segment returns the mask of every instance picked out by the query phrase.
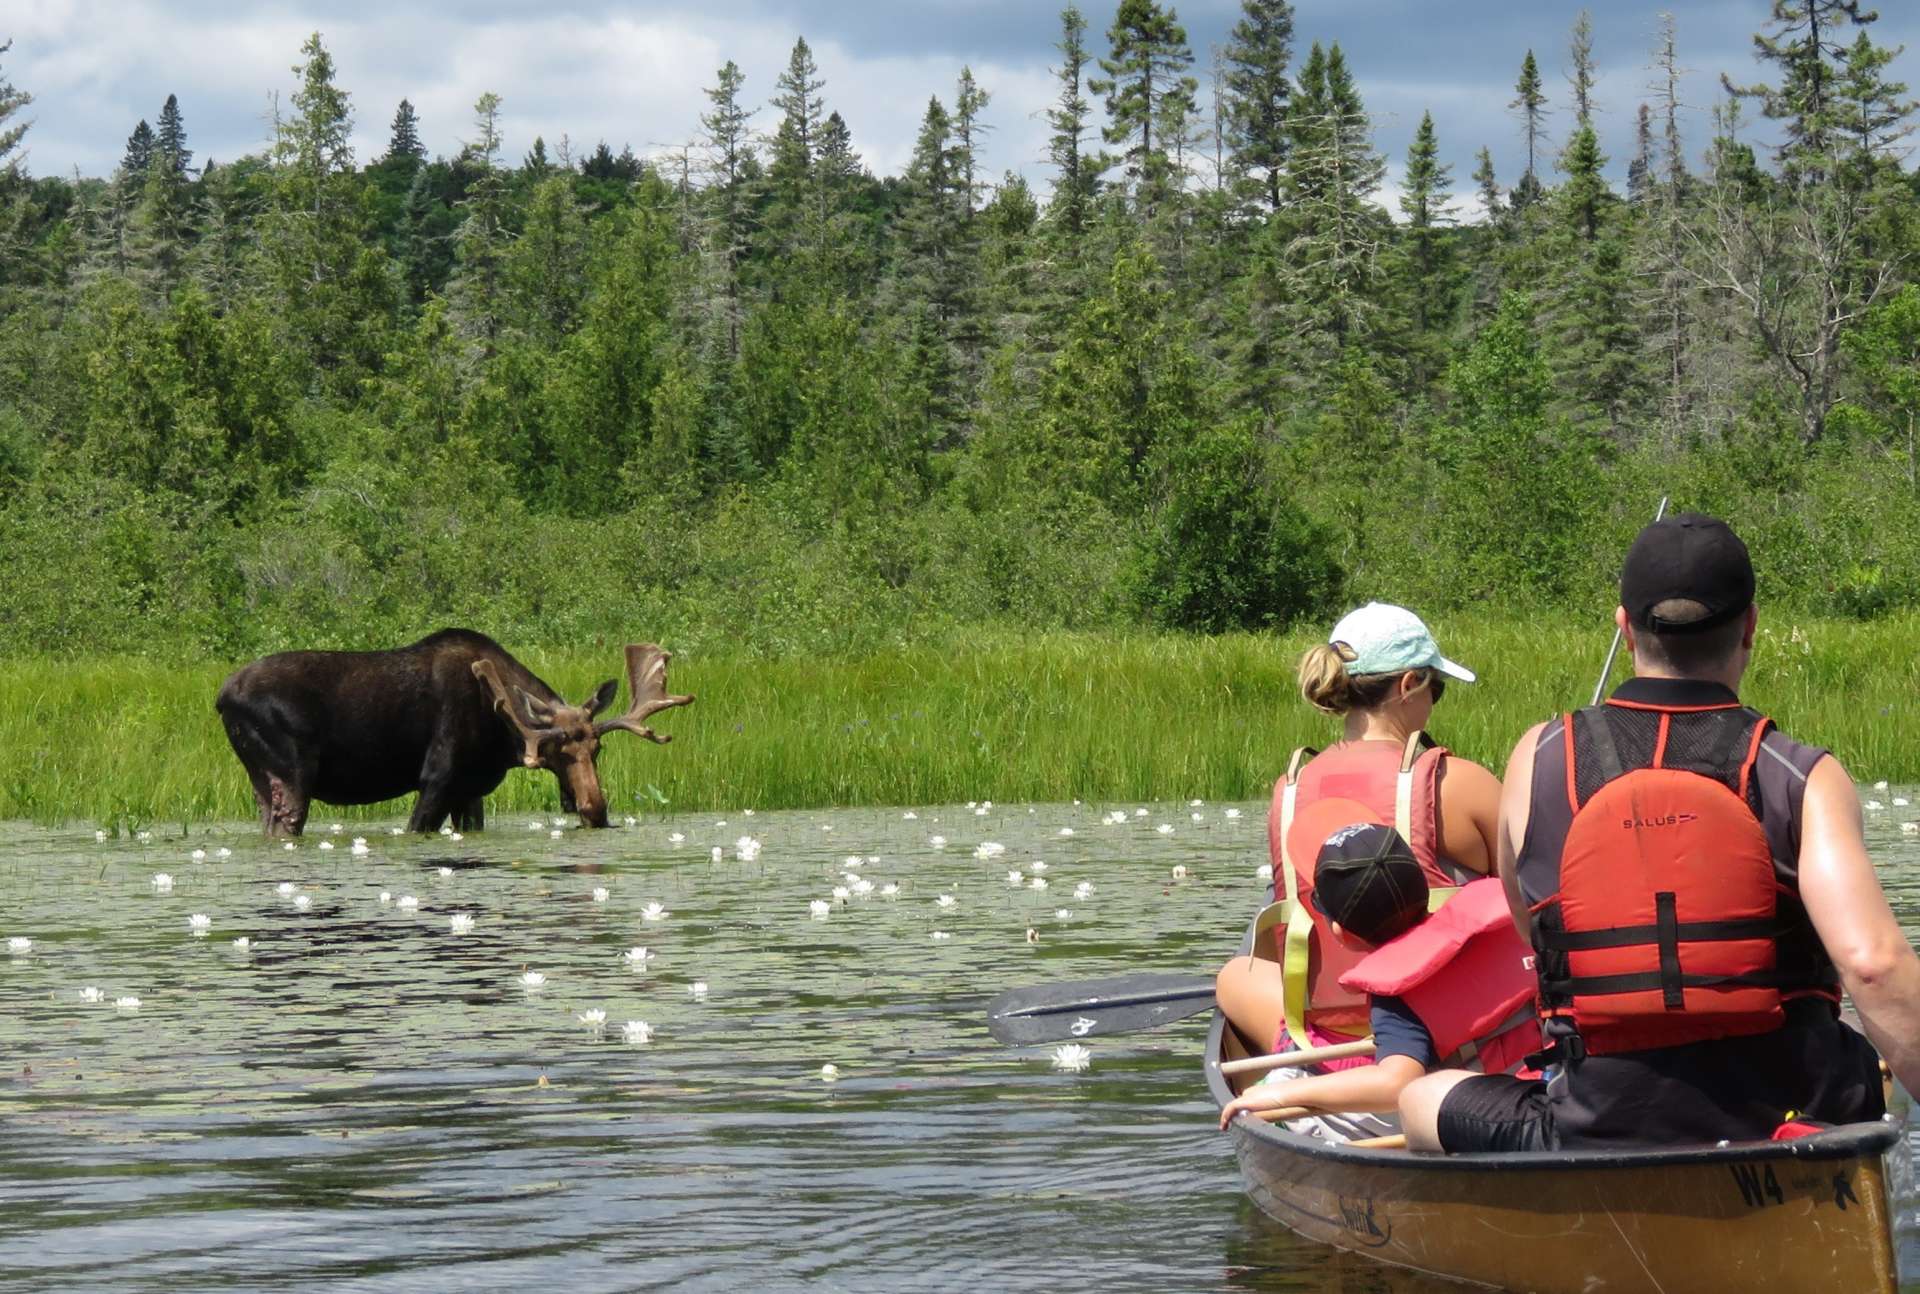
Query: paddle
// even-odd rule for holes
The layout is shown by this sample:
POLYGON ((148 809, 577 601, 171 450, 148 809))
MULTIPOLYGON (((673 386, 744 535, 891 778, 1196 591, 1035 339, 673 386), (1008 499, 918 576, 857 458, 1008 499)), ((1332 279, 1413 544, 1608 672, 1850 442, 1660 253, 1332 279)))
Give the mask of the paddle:
MULTIPOLYGON (((1604 664, 1602 674, 1597 682, 1590 704, 1596 706, 1600 704, 1609 677, 1623 639, 1623 629, 1618 626, 1604 664)), ((1663 518, 1670 499, 1664 495, 1659 502, 1654 520, 1656 524, 1663 518)))
POLYGON ((1227 1075, 1262 1072, 1281 1067, 1294 1066, 1303 1067, 1325 1061, 1372 1055, 1375 1049, 1375 1043, 1372 1037, 1352 1042, 1277 1054, 1250 1057, 1218 1064, 1220 1072, 1227 1075))
POLYGON ((1025 1044, 1076 1039, 1150 1029, 1209 1010, 1214 1006, 1214 980, 1162 974, 1126 976, 1035 986, 1007 991, 989 1002, 987 1022, 990 1034, 999 1042, 1025 1044))

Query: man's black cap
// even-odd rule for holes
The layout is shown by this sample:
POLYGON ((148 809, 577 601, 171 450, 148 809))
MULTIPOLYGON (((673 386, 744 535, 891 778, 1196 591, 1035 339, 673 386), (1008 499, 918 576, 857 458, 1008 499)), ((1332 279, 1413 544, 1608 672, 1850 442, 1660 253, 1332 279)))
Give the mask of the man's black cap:
POLYGON ((1638 534, 1627 555, 1620 580, 1620 601, 1635 627, 1659 634, 1678 634, 1705 630, 1724 624, 1745 612, 1754 603, 1755 577, 1747 547, 1725 522, 1700 514, 1684 513, 1649 524, 1638 534))
POLYGON ((1429 883, 1406 841, 1391 826, 1361 822, 1336 831, 1320 849, 1314 869, 1313 906, 1349 932, 1370 943, 1380 945, 1418 924, 1427 914, 1429 883))

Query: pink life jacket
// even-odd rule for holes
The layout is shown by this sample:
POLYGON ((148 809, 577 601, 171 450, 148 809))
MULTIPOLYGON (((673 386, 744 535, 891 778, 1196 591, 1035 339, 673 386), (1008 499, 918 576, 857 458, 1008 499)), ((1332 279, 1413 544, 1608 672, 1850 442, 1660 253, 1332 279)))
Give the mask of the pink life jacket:
POLYGON ((1367 955, 1340 979, 1343 986, 1372 995, 1400 997, 1431 1032, 1440 1067, 1473 1069, 1488 1073, 1511 1073, 1523 1068, 1525 1056, 1542 1048, 1541 1036, 1535 1005, 1537 982, 1531 946, 1516 931, 1500 880, 1488 876, 1465 886, 1442 908, 1415 927, 1367 955))
MULTIPOLYGON (((1426 734, 1414 733, 1400 751, 1383 742, 1355 742, 1320 753, 1304 748, 1295 752, 1286 774, 1276 785, 1268 824, 1275 899, 1295 899, 1299 914, 1276 931, 1276 958, 1289 980, 1289 1001, 1304 1005, 1297 1030, 1292 1015, 1275 1048, 1318 1047, 1364 1038, 1371 1031, 1365 993, 1342 987, 1341 977, 1364 957, 1331 937, 1326 917, 1311 906, 1313 871, 1321 844, 1337 830, 1357 822, 1392 824, 1407 842, 1434 889, 1450 888, 1475 875, 1440 858, 1437 815, 1438 777, 1445 748, 1423 745, 1426 734), (1304 985, 1291 983, 1304 957, 1304 985), (1290 938, 1296 946, 1292 958, 1287 953, 1290 938)), ((1371 1063, 1365 1057, 1322 1064, 1329 1071, 1371 1063)))

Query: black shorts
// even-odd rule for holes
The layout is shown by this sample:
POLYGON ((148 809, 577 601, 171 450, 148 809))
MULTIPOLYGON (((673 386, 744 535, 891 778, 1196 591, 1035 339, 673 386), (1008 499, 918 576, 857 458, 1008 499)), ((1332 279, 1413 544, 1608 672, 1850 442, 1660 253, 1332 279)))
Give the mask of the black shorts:
POLYGON ((1521 1079, 1505 1075, 1476 1075, 1455 1085, 1444 1098, 1437 1115, 1437 1132, 1442 1148, 1449 1152, 1502 1152, 1554 1149, 1556 1141, 1545 1081, 1521 1079))

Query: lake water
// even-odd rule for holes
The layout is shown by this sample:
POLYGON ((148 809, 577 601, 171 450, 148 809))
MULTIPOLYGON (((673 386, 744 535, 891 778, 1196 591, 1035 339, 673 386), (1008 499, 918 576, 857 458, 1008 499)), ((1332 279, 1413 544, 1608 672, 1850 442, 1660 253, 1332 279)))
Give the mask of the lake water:
MULTIPOLYGON (((1002 1048, 985 1033, 983 1003, 1005 987, 1136 971, 1212 973, 1263 898, 1265 805, 1184 804, 968 807, 677 816, 598 833, 510 819, 467 839, 392 837, 383 822, 329 836, 324 815, 292 852, 246 828, 100 843, 88 832, 0 824, 0 936, 32 939, 26 955, 0 959, 0 1289, 486 1290, 775 1289, 1456 1290, 1288 1238, 1248 1205, 1199 1076, 1205 1016, 1160 1031, 1096 1041, 1088 1071, 1055 1071, 1050 1047, 1002 1048), (851 871, 875 888, 835 902, 851 871), (627 1020, 651 1024, 651 1042, 627 1041, 627 1020)), ((1889 807, 1868 825, 1890 891, 1909 928, 1920 926, 1920 839, 1897 826, 1920 812, 1889 807)))

